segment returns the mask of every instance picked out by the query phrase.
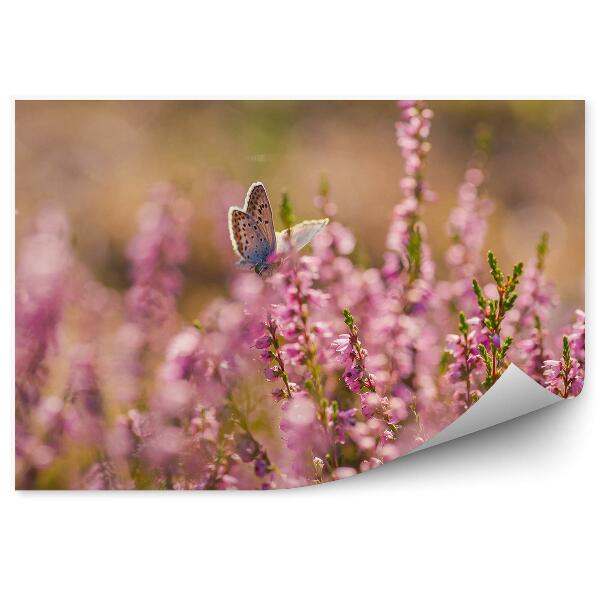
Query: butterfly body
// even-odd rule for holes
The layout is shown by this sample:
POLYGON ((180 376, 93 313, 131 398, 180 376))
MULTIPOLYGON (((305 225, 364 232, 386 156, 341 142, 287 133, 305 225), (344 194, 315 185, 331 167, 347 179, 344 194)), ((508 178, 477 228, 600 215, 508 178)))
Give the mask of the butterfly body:
POLYGON ((275 232, 271 207, 265 188, 262 183, 256 182, 250 186, 242 209, 235 207, 229 208, 229 230, 233 248, 240 259, 238 263, 239 267, 252 269, 261 276, 268 277, 278 269, 282 262, 282 256, 293 250, 299 250, 310 242, 324 226, 328 223, 328 219, 305 221, 294 226, 289 231, 275 232))

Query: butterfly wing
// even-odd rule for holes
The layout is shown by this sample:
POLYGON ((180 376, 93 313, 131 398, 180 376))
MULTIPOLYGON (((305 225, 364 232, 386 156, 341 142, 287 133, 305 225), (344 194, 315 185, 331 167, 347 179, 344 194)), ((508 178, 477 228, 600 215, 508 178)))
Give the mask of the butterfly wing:
POLYGON ((251 185, 246 196, 244 207, 244 212, 251 216, 260 231, 270 247, 270 252, 274 252, 276 248, 276 239, 274 226, 271 206, 264 186, 261 182, 256 182, 251 185))
MULTIPOLYGON (((319 220, 312 220, 304 221, 296 225, 291 228, 291 239, 293 248, 298 251, 311 242, 314 238, 328 223, 330 219, 323 219, 319 220)), ((277 253, 286 253, 290 251, 290 241, 287 231, 283 231, 276 234, 277 248, 277 253)))
POLYGON ((240 258, 239 265, 251 267, 265 263, 267 258, 272 251, 271 246, 261 230, 251 216, 245 212, 233 207, 229 211, 229 230, 233 248, 240 258))

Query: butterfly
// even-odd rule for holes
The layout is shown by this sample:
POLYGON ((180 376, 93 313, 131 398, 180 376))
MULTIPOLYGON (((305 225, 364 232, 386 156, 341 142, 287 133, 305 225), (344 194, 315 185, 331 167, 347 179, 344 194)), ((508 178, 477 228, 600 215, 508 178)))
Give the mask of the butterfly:
POLYGON ((229 207, 229 230, 233 248, 240 259, 238 263, 240 267, 253 269, 257 274, 267 277, 273 273, 281 264, 283 256, 293 250, 298 251, 311 242, 314 238, 328 223, 329 219, 303 221, 290 229, 280 232, 275 232, 271 206, 264 186, 260 181, 251 185, 247 193, 243 208, 229 207))

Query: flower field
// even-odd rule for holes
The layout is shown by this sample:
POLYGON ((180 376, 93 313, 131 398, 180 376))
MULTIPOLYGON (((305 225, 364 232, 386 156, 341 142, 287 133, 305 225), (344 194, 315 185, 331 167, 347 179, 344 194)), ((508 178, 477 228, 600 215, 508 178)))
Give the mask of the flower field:
MULTIPOLYGON (((393 210, 377 214, 383 252, 369 252, 358 221, 346 223, 343 201, 336 199, 335 182, 323 176, 311 202, 310 217, 330 220, 306 248, 297 252, 291 242, 277 258, 277 268, 261 277, 252 270, 231 268, 217 287, 210 267, 188 271, 193 237, 213 235, 222 262, 237 262, 227 234, 227 207, 242 203, 244 189, 234 182, 220 180, 208 202, 215 214, 212 228, 194 229, 196 205, 173 183, 154 183, 138 211, 134 234, 123 244, 116 244, 109 257, 127 276, 122 286, 96 276, 94 267, 78 252, 78 232, 68 209, 50 204, 30 213, 18 239, 16 270, 16 486, 21 489, 270 489, 297 487, 342 479, 393 461, 427 440, 468 410, 513 362, 547 390, 567 399, 582 391, 585 368, 585 319, 582 292, 570 292, 567 301, 560 299, 567 287, 548 276, 555 257, 552 233, 529 222, 530 252, 505 265, 505 252, 489 243, 498 204, 489 191, 492 136, 486 128, 479 128, 440 236, 433 239, 428 222, 440 200, 428 177, 433 156, 432 135, 437 120, 428 102, 403 100, 397 104, 396 151, 402 168, 389 176, 400 183, 393 210), (181 312, 182 293, 190 285, 198 286, 198 308, 181 312)), ((300 219, 293 189, 281 196, 270 191, 271 205, 284 237, 300 219)))

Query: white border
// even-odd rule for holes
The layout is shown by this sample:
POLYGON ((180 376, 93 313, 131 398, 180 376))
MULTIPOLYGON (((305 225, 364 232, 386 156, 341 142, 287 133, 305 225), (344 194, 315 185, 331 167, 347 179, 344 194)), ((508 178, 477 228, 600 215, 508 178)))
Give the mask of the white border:
MULTIPOLYGON (((0 425, 3 459, 0 471, 0 589, 6 598, 207 597, 411 597, 425 598, 590 597, 598 590, 595 540, 600 532, 597 458, 600 454, 598 384, 593 367, 589 369, 583 396, 539 413, 402 460, 365 475, 322 488, 262 494, 23 494, 12 491, 12 392, 13 333, 11 319, 0 319, 2 339, 0 425)), ((463 1, 418 3, 372 1, 236 2, 84 2, 24 0, 3 5, 0 17, 2 202, 0 208, 2 282, 0 315, 12 315, 13 217, 12 213, 13 97, 143 98, 371 98, 418 97, 441 98, 583 98, 587 99, 588 164, 596 166, 594 140, 598 139, 597 19, 589 2, 544 3, 507 0, 501 4, 463 1)), ((600 252, 595 172, 588 170, 588 265, 600 252)), ((588 281, 588 366, 596 359, 594 321, 598 277, 588 281)))

